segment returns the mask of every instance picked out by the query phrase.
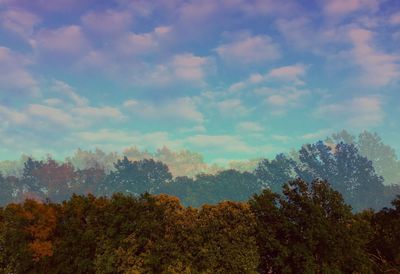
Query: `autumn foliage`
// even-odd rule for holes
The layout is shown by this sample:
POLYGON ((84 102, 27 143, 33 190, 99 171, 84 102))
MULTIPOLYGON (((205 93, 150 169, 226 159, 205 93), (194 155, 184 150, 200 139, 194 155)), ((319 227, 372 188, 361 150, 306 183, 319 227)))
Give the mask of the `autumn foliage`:
POLYGON ((267 190, 253 197, 247 202, 224 201, 215 205, 206 205, 196 208, 182 206, 179 200, 174 196, 145 194, 139 197, 130 195, 116 194, 109 198, 103 197, 73 195, 70 199, 61 203, 42 202, 29 200, 16 204, 10 204, 0 210, 0 269, 5 273, 398 273, 400 269, 400 240, 397 232, 400 228, 399 217, 399 199, 393 202, 394 207, 376 212, 369 210, 355 214, 344 202, 342 196, 322 180, 308 184, 301 180, 294 180, 284 185, 281 195, 267 190))

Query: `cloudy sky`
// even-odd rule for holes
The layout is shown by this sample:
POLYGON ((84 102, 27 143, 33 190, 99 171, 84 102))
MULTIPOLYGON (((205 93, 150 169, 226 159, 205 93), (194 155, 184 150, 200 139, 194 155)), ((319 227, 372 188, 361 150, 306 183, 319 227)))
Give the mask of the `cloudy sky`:
POLYGON ((0 159, 14 159, 25 153, 39 156, 49 153, 61 158, 78 148, 87 149, 99 148, 119 151, 129 146, 152 150, 165 145, 173 149, 183 148, 201 152, 209 162, 222 162, 229 159, 244 159, 272 155, 324 137, 338 130, 347 129, 354 133, 366 129, 378 132, 386 142, 400 151, 400 0, 308 0, 286 1, 264 0, 156 0, 110 0, 0 0, 0 159))

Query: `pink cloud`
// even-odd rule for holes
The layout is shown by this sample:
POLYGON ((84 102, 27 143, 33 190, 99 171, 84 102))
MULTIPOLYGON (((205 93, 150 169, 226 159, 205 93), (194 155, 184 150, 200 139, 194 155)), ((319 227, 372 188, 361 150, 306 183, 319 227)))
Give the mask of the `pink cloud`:
POLYGON ((38 33, 35 37, 34 43, 34 47, 38 48, 41 50, 52 52, 56 52, 68 54, 80 54, 85 51, 89 49, 89 43, 82 31, 80 26, 75 25, 71 25, 55 29, 44 29, 38 32, 38 33))
POLYGON ((353 28, 348 31, 348 36, 353 45, 353 49, 350 53, 353 58, 355 63, 362 69, 361 81, 367 85, 380 86, 384 86, 397 79, 400 75, 400 68, 398 64, 400 56, 395 55, 382 52, 377 49, 376 48, 373 43, 374 33, 368 30, 359 28, 353 28))
POLYGON ((65 10, 82 9, 86 7, 95 2, 95 0, 59 0, 55 1, 41 0, 0 0, 0 4, 2 4, 8 7, 35 10, 40 10, 50 12, 65 12, 65 10))
POLYGON ((124 102, 124 106, 127 110, 143 117, 147 119, 156 119, 160 120, 164 119, 169 120, 176 120, 194 122, 199 124, 203 123, 204 119, 203 115, 198 109, 193 99, 188 97, 179 98, 167 101, 161 104, 157 104, 150 102, 146 101, 128 100, 124 102))
POLYGON ((95 12, 93 11, 86 14, 82 17, 83 26, 88 29, 98 33, 104 33, 102 34, 112 35, 128 29, 132 21, 132 15, 126 11, 106 10, 104 11, 95 12))
POLYGON ((19 9, 10 9, 0 14, 0 20, 2 27, 16 33, 24 38, 28 38, 33 32, 34 27, 40 22, 40 18, 36 15, 28 11, 19 9))
POLYGON ((393 14, 392 14, 389 19, 390 24, 395 25, 400 25, 400 12, 398 12, 393 14))
POLYGON ((305 83, 299 78, 305 75, 306 71, 306 66, 302 64, 294 64, 296 65, 285 66, 274 69, 273 69, 268 73, 268 77, 271 78, 280 79, 285 81, 289 81, 293 82, 298 85, 302 85, 305 83))
POLYGON ((132 55, 143 54, 148 53, 153 51, 157 48, 158 44, 151 33, 138 34, 134 33, 128 33, 120 39, 118 43, 118 47, 119 53, 126 55, 132 55))
POLYGON ((12 92, 16 92, 25 94, 28 93, 32 95, 37 95, 40 93, 38 83, 26 67, 31 64, 31 61, 27 58, 14 52, 9 49, 4 47, 0 47, 0 91, 12 92))
POLYGON ((361 10, 366 10, 375 11, 378 9, 379 5, 379 1, 377 0, 325 0, 324 2, 324 6, 323 8, 325 13, 329 15, 336 16, 344 15, 361 10))
POLYGON ((212 62, 210 58, 197 56, 187 53, 185 54, 175 55, 172 61, 172 65, 175 75, 179 78, 184 80, 195 81, 202 81, 205 76, 207 72, 212 66, 212 62))
POLYGON ((228 62, 249 63, 256 63, 274 60, 278 59, 280 56, 280 51, 278 45, 272 41, 270 37, 263 35, 259 35, 253 36, 249 35, 245 35, 245 37, 241 37, 229 43, 223 44, 216 48, 216 51, 221 58, 228 62))

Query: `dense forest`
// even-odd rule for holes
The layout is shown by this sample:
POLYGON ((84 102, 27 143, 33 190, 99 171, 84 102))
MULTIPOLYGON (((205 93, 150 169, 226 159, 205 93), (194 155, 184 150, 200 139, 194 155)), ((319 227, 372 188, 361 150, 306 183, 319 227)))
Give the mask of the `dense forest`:
POLYGON ((384 144, 377 134, 365 132, 355 137, 343 131, 315 144, 305 144, 297 151, 286 154, 279 154, 273 159, 256 159, 245 162, 234 162, 225 168, 207 165, 198 154, 187 151, 173 152, 165 148, 154 153, 142 152, 133 148, 125 150, 123 156, 114 153, 78 151, 74 156, 57 162, 49 156, 46 160, 37 160, 28 156, 19 161, 3 161, 0 166, 2 170, 0 200, 3 206, 0 210, 0 268, 2 273, 400 273, 400 195, 400 163, 393 148, 384 144))
POLYGON ((393 208, 386 208, 376 212, 370 210, 354 213, 344 202, 339 192, 333 190, 326 181, 314 180, 310 185, 298 178, 284 185, 280 195, 266 188, 245 202, 224 201, 215 205, 204 205, 198 208, 182 206, 177 198, 163 194, 159 195, 146 194, 136 197, 132 195, 114 194, 110 198, 87 195, 74 195, 68 200, 61 203, 39 202, 30 199, 18 204, 10 204, 0 210, 0 268, 3 273, 366 273, 400 273, 400 238, 398 232, 400 228, 400 198, 393 200, 393 208))

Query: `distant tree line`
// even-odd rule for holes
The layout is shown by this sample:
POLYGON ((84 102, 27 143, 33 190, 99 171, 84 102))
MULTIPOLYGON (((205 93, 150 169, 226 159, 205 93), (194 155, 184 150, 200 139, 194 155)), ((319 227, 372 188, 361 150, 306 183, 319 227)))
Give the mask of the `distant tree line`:
POLYGON ((384 178, 376 172, 374 163, 360 153, 359 146, 353 141, 348 139, 346 131, 334 136, 336 141, 328 140, 306 145, 291 155, 279 154, 272 160, 265 159, 260 161, 253 171, 241 171, 233 169, 221 170, 213 174, 201 173, 194 176, 173 176, 168 167, 165 163, 153 159, 131 160, 127 156, 116 160, 112 169, 107 172, 102 165, 93 164, 83 169, 76 168, 71 162, 58 162, 50 158, 46 160, 35 160, 29 157, 26 160, 20 176, 0 176, 0 204, 5 205, 12 202, 20 202, 27 198, 59 202, 69 199, 73 193, 80 195, 90 193, 96 196, 109 196, 118 192, 139 197, 142 193, 157 194, 163 193, 178 197, 184 206, 198 207, 204 204, 216 204, 224 200, 239 201, 245 201, 255 193, 260 193, 265 189, 270 189, 279 194, 285 182, 299 178, 307 182, 317 179, 329 181, 333 188, 342 194, 346 203, 350 204, 355 212, 368 208, 378 210, 389 205, 396 195, 400 193, 400 187, 396 184, 385 184, 384 178))
POLYGON ((182 206, 177 198, 163 194, 159 195, 144 194, 136 197, 131 194, 114 194, 110 197, 96 197, 92 195, 74 195, 63 203, 43 202, 29 199, 21 203, 12 203, 0 209, 0 273, 202 273, 400 273, 400 196, 393 201, 393 208, 385 208, 377 212, 370 210, 354 213, 344 201, 340 193, 332 189, 326 181, 316 180, 309 184, 299 179, 284 184, 280 194, 265 189, 245 202, 224 201, 214 205, 204 205, 198 208, 182 206))

